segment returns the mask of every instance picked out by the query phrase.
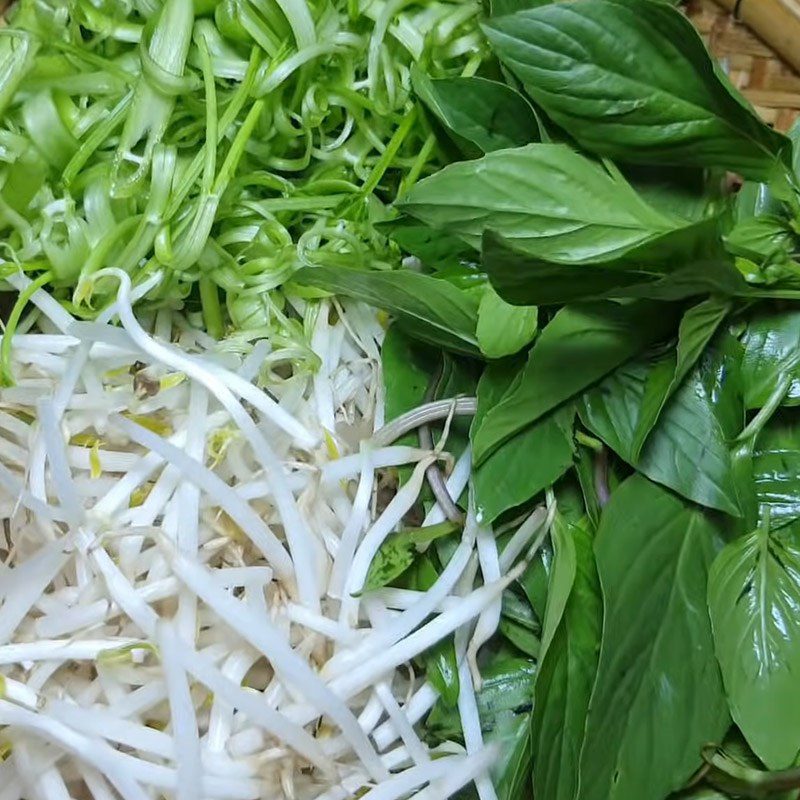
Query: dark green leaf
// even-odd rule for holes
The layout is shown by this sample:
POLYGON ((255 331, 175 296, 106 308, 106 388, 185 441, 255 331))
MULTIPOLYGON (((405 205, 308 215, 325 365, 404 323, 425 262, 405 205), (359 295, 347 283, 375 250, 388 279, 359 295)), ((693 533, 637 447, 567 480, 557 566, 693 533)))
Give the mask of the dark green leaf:
POLYGON ((482 352, 487 358, 496 359, 514 355, 531 342, 537 332, 538 312, 536 306, 512 306, 505 302, 494 290, 491 286, 486 286, 479 304, 476 334, 477 340, 482 352))
POLYGON ((708 216, 713 216, 730 203, 727 199, 723 201, 710 191, 709 182, 704 170, 696 168, 661 167, 650 165, 624 165, 623 172, 626 178, 640 195, 651 205, 663 212, 686 220, 697 221, 708 216))
POLYGON ((528 361, 518 380, 495 407, 488 412, 473 436, 474 459, 478 466, 510 438, 534 423, 555 408, 604 377, 608 373, 668 333, 673 323, 671 308, 643 302, 620 305, 609 302, 568 306, 559 311, 539 336, 530 352, 528 361))
POLYGON ((412 73, 413 86, 417 95, 448 129, 474 144, 484 152, 520 146, 539 140, 539 124, 534 111, 529 102, 513 88, 502 83, 478 77, 461 77, 432 79, 419 69, 414 69, 412 73))
POLYGON ((445 281, 407 270, 379 272, 319 266, 301 268, 292 278, 301 285, 309 285, 366 302, 396 315, 405 332, 422 341, 474 356, 479 352, 475 335, 477 320, 477 302, 445 281))
POLYGON ((636 422, 645 394, 646 385, 651 367, 646 362, 638 361, 623 366, 597 387, 586 394, 578 410, 584 424, 622 458, 653 480, 700 504, 738 515, 740 511, 726 429, 727 425, 716 412, 716 404, 723 401, 726 414, 732 415, 738 408, 741 419, 744 413, 733 382, 717 389, 704 383, 704 372, 699 367, 690 373, 661 412, 659 423, 650 434, 638 459, 634 458, 633 447, 636 422))
POLYGON ((595 477, 595 465, 594 461, 599 455, 589 448, 580 445, 577 449, 577 457, 575 461, 575 470, 581 489, 587 516, 594 527, 599 523, 601 508, 595 477))
POLYGON ((748 177, 768 179, 776 170, 778 160, 788 153, 788 140, 764 124, 731 85, 709 55, 697 32, 683 14, 663 3, 634 0, 572 0, 490 19, 485 27, 493 49, 525 85, 528 92, 547 114, 588 150, 626 162, 728 168, 748 177))
POLYGON ((794 412, 785 412, 770 420, 757 438, 752 455, 752 473, 756 496, 759 507, 759 521, 763 522, 767 511, 773 529, 792 525, 800 519, 800 420, 794 412))
POLYGON ((389 584, 405 572, 414 562, 417 553, 437 539, 450 535, 459 529, 459 525, 448 521, 442 523, 421 528, 413 528, 402 531, 387 538, 374 557, 369 568, 362 591, 366 592, 380 588, 389 584))
POLYGON ((618 259, 636 247, 659 241, 665 234, 690 224, 684 220, 663 214, 645 203, 619 173, 610 173, 601 166, 562 144, 534 144, 523 147, 490 153, 478 160, 453 164, 418 183, 397 205, 401 210, 432 227, 460 237, 477 249, 484 231, 489 229, 508 239, 519 250, 553 262, 575 264, 618 259))
POLYGON ((474 250, 460 238, 435 230, 408 217, 403 216, 377 224, 376 227, 396 242, 403 251, 419 258, 421 262, 432 269, 441 270, 461 268, 463 264, 475 258, 474 250))
MULTIPOLYGON (((477 511, 485 523, 490 523, 507 510, 521 505, 554 483, 571 465, 574 452, 572 434, 573 408, 567 407, 554 411, 515 435, 491 454, 474 470, 473 481, 477 511)), ((519 372, 520 360, 509 362, 497 362, 487 367, 478 385, 478 411, 473 428, 473 436, 489 413, 512 386, 519 372)))
POLYGON ((544 305, 607 297, 633 297, 667 300, 677 300, 708 293, 742 295, 750 291, 747 283, 729 255, 723 253, 719 247, 719 222, 715 219, 708 219, 665 234, 656 241, 632 248, 615 261, 592 264, 569 264, 550 261, 520 250, 510 241, 491 231, 484 232, 482 252, 484 268, 497 292, 511 303, 544 305))
MULTIPOLYGON (((385 417, 387 422, 422 404, 432 375, 438 367, 439 357, 436 352, 408 338, 395 326, 391 326, 385 335, 381 350, 382 372, 385 390, 385 417)), ((416 437, 411 433, 410 438, 416 442, 416 437)))
POLYGON ((632 459, 637 460, 647 437, 657 421, 665 405, 689 372, 694 366, 732 307, 729 301, 712 297, 694 306, 685 312, 679 327, 677 348, 656 364, 648 376, 637 420, 631 447, 632 459))
POLYGON ((750 218, 737 223, 725 238, 725 244, 729 251, 735 255, 756 260, 772 256, 779 253, 788 254, 792 244, 792 232, 784 219, 774 215, 766 215, 750 218))
MULTIPOLYGON (((450 709, 457 706, 460 684, 453 635, 438 642, 422 654, 427 679, 437 691, 441 702, 450 709)), ((417 556, 413 565, 410 587, 418 591, 428 591, 438 578, 438 573, 429 554, 422 554, 417 556)))
POLYGON ((786 379, 790 381, 784 403, 794 405, 800 403, 800 311, 761 307, 750 316, 742 340, 744 351, 742 370, 745 401, 748 408, 760 408, 767 403, 774 389, 786 379))
POLYGON ((585 525, 573 526, 572 533, 576 556, 575 580, 564 611, 564 616, 541 662, 535 685, 535 709, 532 726, 535 796, 552 800, 573 800, 577 791, 579 762, 590 695, 594 682, 600 645, 602 618, 602 604, 590 533, 585 525))
POLYGON ((732 716, 756 754, 770 769, 781 769, 794 764, 800 747, 800 696, 796 678, 800 671, 800 549, 794 541, 771 535, 767 523, 754 533, 731 543, 719 554, 710 572, 708 597, 717 655, 721 666, 732 716))
MULTIPOLYGON (((529 724, 533 698, 533 688, 535 677, 535 663, 528 659, 504 656, 493 656, 489 663, 481 666, 483 685, 476 695, 482 731, 487 741, 502 741, 508 736, 514 740, 520 727, 529 724)), ((430 741, 463 740, 459 718, 457 710, 446 708, 438 702, 427 718, 425 732, 430 741)))
POLYGON ((578 525, 568 523, 559 516, 556 516, 551 532, 554 552, 553 566, 551 571, 542 634, 542 654, 546 653, 561 621, 575 578, 577 563, 577 557, 574 539, 578 525))
POLYGON ((541 644, 540 640, 541 626, 529 603, 516 595, 513 591, 507 590, 503 596, 502 613, 499 628, 500 632, 516 647, 525 654, 534 658, 539 656, 541 644))
POLYGON ((490 0, 491 16, 502 16, 516 12, 525 9, 533 8, 550 3, 554 0, 490 0))
POLYGON ((536 557, 519 580, 519 584, 523 590, 534 612, 539 620, 543 620, 545 615, 549 580, 552 569, 553 551, 546 541, 539 551, 536 557))
POLYGON ((710 622, 706 610, 707 572, 715 554, 719 535, 706 514, 636 474, 618 488, 605 508, 594 546, 604 603, 603 635, 596 679, 590 702, 580 772, 579 800, 659 800, 681 787, 701 764, 700 751, 707 742, 719 740, 730 724, 719 672, 714 656, 710 622))

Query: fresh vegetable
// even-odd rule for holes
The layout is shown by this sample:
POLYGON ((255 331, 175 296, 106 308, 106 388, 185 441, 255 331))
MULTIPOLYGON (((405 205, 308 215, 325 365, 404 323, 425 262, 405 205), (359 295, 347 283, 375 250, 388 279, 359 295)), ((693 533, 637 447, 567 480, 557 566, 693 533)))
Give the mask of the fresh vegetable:
MULTIPOLYGON (((500 621, 506 644, 538 661, 529 739, 499 786, 509 799, 526 796, 514 777, 530 769, 535 797, 552 798, 789 797, 778 792, 800 789, 795 767, 800 756, 797 692, 789 683, 798 655, 798 463, 796 301, 800 299, 800 184, 797 128, 789 138, 763 124, 727 80, 680 11, 658 0, 569 0, 491 4, 483 24, 494 58, 471 80, 414 79, 419 104, 433 116, 440 141, 454 144, 463 156, 415 185, 394 203, 396 217, 382 228, 421 263, 388 281, 371 274, 304 270, 303 282, 367 301, 377 286, 400 334, 430 343, 429 325, 442 327, 439 348, 458 352, 473 333, 484 364, 470 436, 475 502, 485 524, 512 527, 551 491, 557 503, 550 535, 556 558, 543 573, 547 604, 540 608, 542 587, 528 594, 539 627, 528 629, 500 621), (453 287, 479 309, 469 328, 454 313, 453 287), (477 110, 487 79, 504 86, 477 110), (424 296, 428 308, 404 306, 402 295, 424 296), (536 328, 523 338, 523 322, 538 306, 536 328), (744 739, 737 751, 730 743, 737 730, 744 739)), ((386 386, 393 385, 399 365, 385 358, 386 386)), ((416 369, 435 374, 435 350, 416 369)))
POLYGON ((8 550, 0 592, 0 713, 11 796, 159 797, 443 798, 578 800, 764 797, 788 799, 800 789, 797 672, 800 553, 797 302, 800 298, 800 133, 785 136, 764 125, 727 80, 679 10, 662 0, 495 0, 491 3, 275 2, 23 2, 2 35, 0 219, 5 227, 3 278, 15 293, 0 351, 0 482, 8 550))

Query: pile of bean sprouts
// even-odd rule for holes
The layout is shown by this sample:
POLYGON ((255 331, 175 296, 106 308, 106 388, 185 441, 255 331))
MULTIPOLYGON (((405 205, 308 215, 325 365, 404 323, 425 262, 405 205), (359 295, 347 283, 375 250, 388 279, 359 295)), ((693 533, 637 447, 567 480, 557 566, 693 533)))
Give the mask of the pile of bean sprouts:
MULTIPOLYGON (((186 315, 169 310, 133 315, 132 304, 158 284, 158 274, 133 289, 126 273, 107 269, 99 277, 119 282, 116 300, 90 322, 76 320, 43 289, 31 294, 37 311, 14 337, 12 363, 15 385, 0 390, 0 514, 3 524, 0 607, 0 800, 198 798, 252 799, 446 798, 473 781, 482 800, 495 796, 488 773, 495 752, 482 739, 475 696, 474 654, 499 624, 501 591, 524 570, 529 543, 543 529, 542 510, 533 513, 499 554, 493 533, 468 512, 461 542, 429 592, 389 589, 360 593, 374 554, 416 504, 429 466, 443 458, 441 441, 430 451, 391 442, 426 416, 425 409, 385 426, 379 353, 383 330, 373 310, 335 299, 312 304, 288 298, 320 362, 316 371, 285 370, 286 357, 271 339, 214 341, 186 315), (459 711, 466 746, 451 741, 429 751, 416 726, 437 700, 436 690, 412 669, 412 658, 453 632, 460 661, 459 711), (387 468, 413 464, 411 479, 380 501, 387 468)), ((459 457, 446 478, 451 496, 459 497, 469 481, 469 452, 459 457)), ((441 522, 445 513, 434 505, 423 524, 441 522)), ((30 284, 21 273, 8 279, 20 291, 30 284)))

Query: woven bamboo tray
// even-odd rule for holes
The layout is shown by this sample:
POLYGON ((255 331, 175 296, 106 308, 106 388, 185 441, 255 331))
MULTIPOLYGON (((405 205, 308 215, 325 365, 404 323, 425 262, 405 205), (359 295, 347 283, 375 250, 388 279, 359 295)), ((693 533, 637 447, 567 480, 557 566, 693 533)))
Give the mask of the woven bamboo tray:
POLYGON ((781 131, 787 131, 800 115, 800 73, 778 54, 779 49, 800 68, 800 0, 699 0, 688 0, 687 14, 707 43, 713 54, 722 62, 735 86, 741 90, 766 121, 781 131), (753 32, 744 20, 761 30, 763 39, 753 32), (734 19, 732 11, 738 7, 739 20, 734 19))

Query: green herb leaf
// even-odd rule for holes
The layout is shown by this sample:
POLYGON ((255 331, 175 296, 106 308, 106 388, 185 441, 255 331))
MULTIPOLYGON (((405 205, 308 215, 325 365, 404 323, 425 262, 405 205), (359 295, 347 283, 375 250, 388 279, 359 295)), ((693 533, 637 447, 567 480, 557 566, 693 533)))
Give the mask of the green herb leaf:
POLYGON ((748 408, 760 408, 765 405, 778 385, 788 382, 784 404, 795 405, 800 403, 800 312, 766 307, 761 307, 751 314, 741 340, 744 347, 742 374, 745 402, 748 408))
POLYGON ((768 179, 776 170, 778 160, 789 155, 789 141, 763 123, 735 91, 709 55, 697 32, 683 14, 664 3, 638 0, 572 0, 490 19, 484 26, 493 49, 523 83, 536 102, 585 149, 626 162, 720 167, 735 170, 746 177, 768 179), (639 65, 634 78, 630 68, 631 58, 639 65))
POLYGON ((426 275, 404 270, 400 271, 374 272, 320 266, 302 268, 292 278, 297 283, 352 297, 388 311, 397 316, 406 333, 425 342, 471 355, 479 353, 475 333, 477 323, 477 302, 447 282, 426 275))
POLYGON ((787 221, 775 215, 765 215, 746 219, 737 223, 725 238, 726 247, 733 254, 755 260, 768 257, 774 257, 779 254, 788 254, 791 248, 793 236, 787 221))
POLYGON ((511 303, 544 305, 607 297, 676 300, 709 293, 728 295, 746 295, 749 291, 748 284, 730 256, 722 252, 719 237, 719 220, 708 219, 665 234, 654 241, 632 248, 613 261, 584 264, 557 263, 520 250, 512 242, 489 230, 484 233, 482 249, 483 266, 499 294, 511 303))
POLYGON ((583 423, 623 459, 653 480, 700 504, 736 515, 741 514, 728 443, 730 423, 721 417, 737 415, 743 420, 743 409, 734 379, 717 388, 703 380, 709 375, 698 367, 690 373, 661 412, 658 425, 653 429, 643 447, 639 458, 634 457, 633 447, 636 421, 643 402, 651 366, 639 360, 623 366, 597 387, 585 395, 578 411, 583 423), (718 403, 724 407, 717 411, 718 403))
POLYGON ((629 252, 632 248, 654 242, 672 230, 686 226, 688 222, 660 213, 642 200, 619 173, 612 173, 563 144, 532 144, 524 147, 490 153, 478 160, 453 164, 417 184, 397 205, 401 210, 435 228, 460 237, 477 249, 484 231, 490 229, 506 238, 521 250, 546 260, 575 264, 614 260, 629 252))
POLYGON ((387 538, 376 554, 371 563, 361 593, 377 589, 390 584, 406 571, 412 564, 418 551, 422 550, 437 539, 450 535, 460 529, 458 524, 447 521, 442 523, 421 528, 414 528, 402 531, 387 538))
POLYGON ((601 379, 611 371, 665 335, 673 324, 670 308, 654 306, 646 302, 618 305, 607 301, 591 304, 568 306, 559 311, 541 333, 530 352, 529 359, 518 380, 497 405, 488 412, 473 436, 474 462, 479 466, 506 441, 538 420, 550 411, 601 379))
POLYGON ((522 652, 534 658, 538 658, 541 650, 541 625, 530 604, 527 600, 520 598, 513 590, 506 590, 503 595, 502 608, 499 630, 510 642, 522 652))
POLYGON ((750 535, 728 544, 714 562, 709 578, 708 601, 717 653, 727 692, 732 716, 756 754, 770 769, 781 769, 794 764, 800 747, 800 694, 797 690, 797 675, 800 670, 800 620, 796 611, 800 605, 800 547, 791 539, 770 535, 768 522, 750 535))
POLYGON ((457 268, 475 257, 474 250, 460 238, 442 233, 405 216, 377 223, 376 228, 389 236, 400 246, 403 251, 419 258, 421 262, 432 269, 441 270, 457 268))
MULTIPOLYGON (((386 397, 385 416, 387 422, 422 404, 429 385, 431 375, 435 373, 439 363, 439 353, 409 338, 395 326, 390 326, 384 338, 381 349, 382 373, 386 397)), ((414 434, 408 434, 415 439, 414 434)))
POLYGON ((534 306, 512 306, 505 302, 494 290, 491 286, 487 286, 479 303, 476 336, 481 350, 487 358, 497 359, 515 354, 532 341, 536 333, 538 320, 538 309, 534 306))
POLYGON ((616 489, 604 511, 594 545, 605 610, 601 651, 586 724, 586 736, 581 758, 579 800, 659 800, 682 786, 701 764, 700 751, 707 742, 719 740, 730 724, 719 671, 714 658, 711 626, 704 605, 707 588, 707 573, 718 545, 718 532, 706 514, 636 474, 616 489))
POLYGON ((508 85, 480 77, 430 78, 418 68, 412 72, 413 86, 416 94, 446 127, 454 133, 473 143, 485 153, 496 150, 521 146, 539 140, 539 123, 533 109, 525 97, 508 85))
POLYGON ((550 644, 541 660, 535 687, 535 713, 532 720, 532 734, 535 769, 533 776, 535 796, 556 800, 574 800, 578 786, 579 762, 590 696, 595 677, 599 653, 602 622, 602 601, 592 545, 592 536, 586 523, 572 526, 571 533, 576 559, 575 579, 560 622, 550 644))
POLYGON ((694 366, 731 308, 730 302, 717 298, 709 298, 686 311, 679 326, 677 348, 656 364, 648 376, 635 428, 631 450, 633 460, 637 460, 647 437, 657 421, 665 405, 689 372, 694 366))
POLYGON ((768 513, 772 530, 792 525, 800 520, 800 449, 800 421, 794 411, 780 414, 768 422, 757 438, 752 455, 752 479, 759 508, 759 521, 762 525, 768 513))
MULTIPOLYGON (((574 415, 573 407, 556 410, 514 436, 489 456, 473 471, 473 484, 477 511, 485 523, 489 524, 507 510, 521 505, 554 483, 572 464, 574 448, 571 432, 574 415)), ((489 364, 478 383, 478 410, 473 427, 473 436, 488 413, 510 389, 519 373, 520 359, 489 364)))
MULTIPOLYGON (((449 708, 457 707, 460 683, 453 635, 437 643, 422 654, 427 679, 438 692, 440 700, 449 708)), ((428 591, 438 578, 438 573, 429 554, 417 554, 411 573, 410 587, 418 591, 428 591)))
POLYGON ((551 531, 554 553, 553 564, 549 584, 542 635, 542 653, 546 654, 555 633, 561 621, 575 578, 577 563, 577 558, 574 540, 576 525, 568 523, 557 515, 551 531))

